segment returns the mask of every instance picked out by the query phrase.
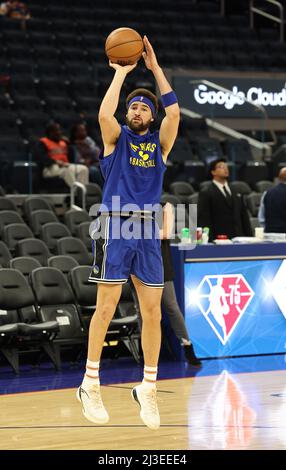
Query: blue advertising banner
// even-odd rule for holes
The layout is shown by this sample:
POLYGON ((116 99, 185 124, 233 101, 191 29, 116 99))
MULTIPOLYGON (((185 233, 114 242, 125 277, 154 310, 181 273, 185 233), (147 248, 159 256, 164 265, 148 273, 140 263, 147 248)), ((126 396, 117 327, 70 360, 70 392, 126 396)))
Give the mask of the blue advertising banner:
POLYGON ((192 76, 177 76, 175 75, 173 79, 173 86, 176 92, 180 106, 188 109, 206 117, 215 118, 246 118, 263 119, 263 113, 256 107, 248 103, 246 99, 259 106, 263 106, 265 110, 270 118, 286 118, 286 94, 285 79, 242 77, 238 76, 233 78, 228 78, 223 76, 219 77, 211 78, 207 76, 198 77, 192 76), (213 88, 210 84, 202 83, 203 79, 213 83, 231 91, 231 93, 213 88))
POLYGON ((283 353, 286 349, 286 260, 280 259, 256 259, 258 260, 199 262, 185 262, 184 267, 185 282, 184 286, 185 304, 185 318, 188 331, 196 352, 201 357, 215 357, 275 353, 283 353))

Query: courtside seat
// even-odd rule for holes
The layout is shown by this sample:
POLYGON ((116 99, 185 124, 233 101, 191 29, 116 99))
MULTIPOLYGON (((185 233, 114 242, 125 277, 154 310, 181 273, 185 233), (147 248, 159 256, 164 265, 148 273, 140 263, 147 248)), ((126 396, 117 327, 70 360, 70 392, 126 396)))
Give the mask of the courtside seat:
MULTIPOLYGON (((139 312, 129 284, 122 285, 122 293, 113 318, 109 326, 106 337, 107 343, 112 340, 122 341, 133 356, 136 362, 139 362, 139 312)), ((69 279, 75 295, 76 300, 84 322, 88 326, 96 307, 97 285, 88 281, 91 270, 90 266, 79 266, 72 269, 69 275, 69 279)))
POLYGON ((59 325, 60 330, 55 341, 59 354, 62 347, 76 345, 80 345, 80 350, 82 349, 82 345, 86 345, 87 337, 87 331, 81 319, 75 302, 75 298, 72 289, 63 273, 59 269, 48 267, 44 267, 33 270, 31 274, 31 282, 39 310, 39 314, 42 321, 57 321, 59 325))
POLYGON ((88 281, 89 276, 91 272, 91 268, 88 266, 76 266, 69 271, 68 279, 72 287, 81 316, 87 328, 88 328, 92 316, 95 310, 96 305, 97 289, 97 284, 92 283, 88 281))
MULTIPOLYGON (((14 371, 17 375, 19 372, 19 356, 17 346, 17 339, 19 330, 18 325, 19 320, 17 314, 14 310, 10 311, 6 310, 4 314, 0 316, 0 351, 14 371)), ((1 305, 1 286, 0 288, 0 307, 1 305)))
MULTIPOLYGON (((38 319, 35 303, 35 298, 32 290, 24 275, 19 271, 15 269, 0 269, 0 309, 7 312, 11 316, 18 322, 17 335, 23 339, 16 344, 19 350, 23 345, 25 348, 42 348, 48 355, 54 364, 57 369, 58 363, 55 352, 53 348, 52 342, 59 330, 59 325, 57 321, 50 321, 44 322, 38 319)), ((16 370, 18 369, 18 353, 13 359, 16 370)))

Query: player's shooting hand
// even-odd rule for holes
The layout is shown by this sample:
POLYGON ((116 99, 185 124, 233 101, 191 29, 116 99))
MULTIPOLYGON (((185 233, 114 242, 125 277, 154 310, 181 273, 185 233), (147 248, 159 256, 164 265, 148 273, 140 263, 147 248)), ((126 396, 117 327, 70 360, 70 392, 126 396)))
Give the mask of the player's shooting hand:
POLYGON ((148 39, 147 36, 144 36, 143 40, 145 48, 145 50, 142 54, 146 66, 149 70, 154 71, 159 65, 157 61, 156 55, 151 44, 148 39))
POLYGON ((137 65, 137 61, 135 64, 129 65, 122 65, 109 61, 109 64, 113 69, 117 71, 118 70, 125 72, 127 74, 133 70, 137 65))

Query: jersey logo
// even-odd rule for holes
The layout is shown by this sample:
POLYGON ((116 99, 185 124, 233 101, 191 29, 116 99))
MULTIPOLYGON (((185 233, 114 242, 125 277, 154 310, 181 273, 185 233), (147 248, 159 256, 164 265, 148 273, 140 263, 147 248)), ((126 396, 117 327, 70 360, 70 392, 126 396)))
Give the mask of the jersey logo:
POLYGON ((154 157, 153 159, 151 155, 155 152, 157 145, 156 143, 148 142, 143 142, 138 145, 132 144, 134 143, 129 142, 132 152, 134 152, 132 156, 131 155, 129 161, 132 166, 139 166, 143 168, 147 168, 154 167, 156 166, 154 157))
POLYGON ((141 150, 140 152, 139 150, 139 156, 142 157, 143 160, 145 161, 149 159, 149 155, 147 154, 143 154, 145 153, 141 150))
POLYGON ((130 143, 131 148, 135 153, 139 148, 139 146, 133 145, 135 144, 130 143))
POLYGON ((93 269, 94 274, 98 274, 99 272, 99 266, 95 265, 94 264, 93 269))

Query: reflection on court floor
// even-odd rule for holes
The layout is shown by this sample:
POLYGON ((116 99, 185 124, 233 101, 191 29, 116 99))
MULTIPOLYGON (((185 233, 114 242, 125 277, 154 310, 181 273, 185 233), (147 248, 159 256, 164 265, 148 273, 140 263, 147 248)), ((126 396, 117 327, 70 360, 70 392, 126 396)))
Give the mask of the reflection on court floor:
MULTIPOLYGON (((164 450, 173 449, 184 450, 204 449, 286 449, 286 435, 285 431, 286 413, 286 369, 283 356, 277 363, 277 358, 272 357, 272 365, 280 363, 276 370, 268 370, 256 372, 240 372, 228 370, 222 366, 230 363, 229 369, 235 369, 235 360, 227 361, 212 361, 214 365, 213 374, 210 374, 211 362, 204 363, 203 369, 196 371, 184 368, 183 363, 172 363, 181 373, 181 378, 169 378, 158 380, 158 400, 162 425, 158 431, 152 431, 146 428, 140 420, 137 406, 131 400, 130 392, 134 383, 119 382, 111 383, 102 387, 103 400, 111 418, 108 425, 96 426, 86 420, 81 413, 81 408, 75 397, 75 388, 48 390, 48 382, 45 390, 40 391, 2 395, 0 403, 1 426, 0 431, 0 449, 107 449, 112 450, 131 449, 147 450, 158 449, 164 450), (210 373, 204 376, 204 369, 210 373)), ((243 364, 246 368, 246 358, 236 358, 243 364)), ((270 366, 270 357, 266 357, 264 362, 270 366)))

